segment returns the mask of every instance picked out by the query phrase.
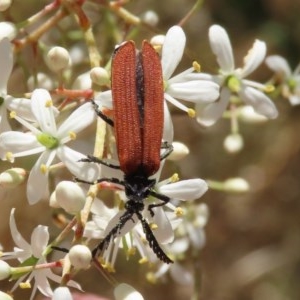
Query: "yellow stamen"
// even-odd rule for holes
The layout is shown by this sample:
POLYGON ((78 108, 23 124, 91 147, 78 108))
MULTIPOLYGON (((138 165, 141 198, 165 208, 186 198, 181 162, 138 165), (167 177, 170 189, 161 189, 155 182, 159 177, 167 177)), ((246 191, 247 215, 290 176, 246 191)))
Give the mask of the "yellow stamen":
POLYGON ((150 227, 152 230, 156 230, 158 227, 158 225, 154 223, 152 223, 151 222, 150 227))
POLYGON ((201 71, 201 67, 199 63, 196 61, 195 60, 192 64, 193 67, 196 72, 200 72, 201 71))
POLYGON ((48 167, 44 164, 43 163, 40 167, 40 171, 44 174, 46 174, 48 170, 48 167))
POLYGON ((179 217, 183 216, 184 212, 182 208, 181 207, 177 207, 174 212, 175 212, 176 216, 179 217))
POLYGON ((13 153, 11 152, 6 152, 6 153, 5 157, 7 161, 12 162, 14 161, 13 153))
POLYGON ((29 281, 25 281, 27 282, 21 282, 19 285, 21 289, 30 289, 31 287, 31 285, 29 281))
POLYGON ((146 257, 144 257, 139 260, 139 264, 144 264, 148 262, 148 258, 146 257))
POLYGON ((136 253, 136 247, 132 247, 127 250, 127 255, 130 256, 134 256, 136 253))
POLYGON ((190 109, 190 107, 187 111, 189 117, 194 118, 196 114, 194 109, 190 109))
POLYGON ((153 272, 148 272, 146 275, 146 277, 147 281, 153 284, 155 284, 157 282, 157 278, 155 276, 153 272))
POLYGON ((268 84, 269 85, 265 85, 264 92, 267 93, 272 93, 275 89, 274 85, 268 84))
POLYGON ((16 113, 15 111, 11 111, 9 115, 10 118, 13 119, 15 118, 17 114, 16 113))
POLYGON ((172 179, 170 179, 172 183, 177 182, 179 181, 179 177, 178 173, 174 173, 171 178, 172 179))
POLYGON ((70 131, 69 134, 69 136, 71 140, 75 140, 77 136, 75 132, 70 131))
POLYGON ((53 106, 53 104, 52 99, 50 99, 45 102, 45 107, 49 107, 53 106))

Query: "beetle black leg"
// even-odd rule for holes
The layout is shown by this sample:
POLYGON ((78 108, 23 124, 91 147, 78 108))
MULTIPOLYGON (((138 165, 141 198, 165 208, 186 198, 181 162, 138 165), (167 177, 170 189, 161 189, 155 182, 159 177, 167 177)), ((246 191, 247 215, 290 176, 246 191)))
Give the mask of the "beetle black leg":
POLYGON ((163 201, 164 202, 162 202, 155 204, 151 204, 148 206, 148 210, 149 210, 151 216, 152 216, 153 218, 154 214, 153 208, 165 205, 167 203, 170 201, 170 198, 164 195, 157 193, 154 191, 150 191, 150 195, 151 195, 163 201))
POLYGON ((79 162, 92 162, 104 165, 114 169, 120 169, 120 166, 119 165, 115 165, 108 162, 102 160, 96 157, 91 155, 87 155, 87 157, 79 160, 79 162))
POLYGON ((166 149, 164 153, 161 155, 160 159, 161 161, 170 155, 173 150, 173 145, 166 141, 164 141, 161 146, 161 149, 166 149))
POLYGON ((98 254, 98 252, 100 252, 106 249, 111 241, 113 239, 119 234, 120 234, 121 229, 124 227, 127 222, 127 221, 131 220, 134 222, 132 217, 134 212, 126 210, 122 216, 121 216, 117 225, 111 229, 111 230, 99 244, 92 252, 93 257, 97 256, 98 254))
POLYGON ((92 104, 97 115, 104 121, 111 126, 114 127, 114 124, 113 120, 106 116, 99 108, 97 104, 96 104, 94 100, 91 100, 92 104))
POLYGON ((168 264, 173 262, 164 252, 161 248, 154 235, 148 223, 147 222, 139 212, 136 212, 137 215, 139 219, 142 224, 143 230, 146 236, 147 242, 148 240, 149 245, 160 260, 168 264))

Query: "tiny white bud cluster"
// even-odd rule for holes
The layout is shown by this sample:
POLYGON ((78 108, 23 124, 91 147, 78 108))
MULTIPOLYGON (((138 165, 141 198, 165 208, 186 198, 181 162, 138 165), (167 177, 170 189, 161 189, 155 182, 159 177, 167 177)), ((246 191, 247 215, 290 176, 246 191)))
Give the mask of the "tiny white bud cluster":
POLYGON ((156 26, 158 24, 159 20, 159 18, 156 12, 152 11, 153 10, 148 10, 148 12, 147 10, 143 16, 143 21, 147 24, 151 26, 156 26))
POLYGON ((244 179, 242 178, 228 178, 224 183, 224 190, 230 192, 239 193, 248 192, 250 189, 249 183, 244 179))
POLYGON ((92 81, 96 84, 101 85, 107 85, 109 82, 110 81, 109 76, 107 70, 101 67, 94 67, 90 72, 90 77, 92 81))
POLYGON ((59 72, 67 68, 70 64, 71 60, 70 61, 70 56, 68 52, 65 48, 57 46, 52 48, 51 48, 47 54, 47 58, 46 61, 48 66, 51 70, 55 72, 59 72))
POLYGON ((68 255, 71 263, 75 268, 80 269, 86 269, 90 266, 91 258, 92 260, 92 255, 90 250, 87 246, 83 245, 74 245, 70 250, 68 255))
POLYGON ((68 287, 65 287, 61 286, 56 288, 53 293, 52 300, 73 300, 73 298, 70 291, 68 287))
POLYGON ((23 183, 27 175, 27 173, 25 169, 19 168, 12 168, 5 171, 0 174, 0 185, 1 187, 10 188, 14 188, 23 183))
POLYGON ((244 144, 242 136, 240 134, 236 133, 237 134, 231 134, 226 137, 223 144, 226 151, 227 151, 230 153, 236 153, 243 149, 244 144))
POLYGON ((15 25, 13 23, 9 22, 0 22, 0 40, 1 40, 6 37, 10 40, 14 39, 15 38, 17 34, 17 30, 15 25))
POLYGON ((82 189, 75 183, 71 181, 61 181, 57 186, 50 198, 50 202, 52 206, 57 207, 57 205, 61 207, 67 212, 71 214, 76 214, 84 207, 85 201, 85 195, 82 189))
MULTIPOLYGON (((11 269, 9 265, 4 261, 0 260, 0 280, 3 280, 8 278, 11 274, 11 269)), ((2 299, 1 297, 0 295, 0 299, 2 299)))
POLYGON ((1 0, 0 3, 0 11, 2 12, 6 10, 11 6, 12 0, 1 0))

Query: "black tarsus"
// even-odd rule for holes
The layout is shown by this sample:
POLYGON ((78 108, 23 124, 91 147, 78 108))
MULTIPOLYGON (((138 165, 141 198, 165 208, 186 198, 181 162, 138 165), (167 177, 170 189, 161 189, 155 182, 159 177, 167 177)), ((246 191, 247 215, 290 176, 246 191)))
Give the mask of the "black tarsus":
POLYGON ((91 101, 95 111, 98 116, 104 121, 111 126, 114 127, 114 121, 105 115, 99 108, 99 107, 93 99, 91 101))
POLYGON ((142 224, 143 230, 146 236, 147 242, 148 240, 149 245, 152 249, 159 259, 168 264, 173 262, 164 252, 161 248, 154 235, 149 225, 145 219, 143 217, 140 212, 136 212, 136 214, 138 217, 138 218, 142 224))

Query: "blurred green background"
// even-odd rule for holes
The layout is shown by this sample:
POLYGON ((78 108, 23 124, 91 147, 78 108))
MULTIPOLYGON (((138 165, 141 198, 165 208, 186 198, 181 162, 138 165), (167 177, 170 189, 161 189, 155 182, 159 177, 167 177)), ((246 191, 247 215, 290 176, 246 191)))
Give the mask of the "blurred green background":
MULTIPOLYGON (((165 171, 166 177, 176 170, 182 179, 197 177, 222 181, 230 177, 243 177, 250 182, 251 191, 244 195, 230 195, 211 190, 199 200, 207 203, 210 210, 210 218, 206 227, 207 243, 196 261, 187 260, 183 263, 186 268, 192 270, 196 265, 199 283, 200 299, 211 300, 300 300, 300 152, 300 107, 291 107, 287 100, 279 98, 275 101, 280 114, 277 119, 261 124, 241 124, 241 131, 245 144, 244 149, 238 154, 227 154, 223 148, 223 141, 230 129, 228 121, 222 120, 212 127, 204 129, 181 112, 174 110, 175 139, 189 145, 190 155, 180 162, 179 166, 169 165, 169 169, 165 171)), ((200 62, 203 72, 217 72, 217 64, 209 46, 207 33, 209 26, 216 23, 222 25, 228 31, 235 51, 236 65, 241 66, 244 57, 256 38, 264 40, 268 47, 268 54, 280 54, 287 58, 294 70, 300 59, 300 0, 254 0, 250 1, 232 0, 205 0, 202 9, 191 16, 183 27, 187 36, 187 47, 185 56, 178 70, 187 68, 194 59, 200 62)), ((9 232, 8 219, 11 208, 16 207, 16 219, 23 234, 29 241, 31 230, 38 224, 48 225, 52 226, 51 211, 46 203, 40 203, 30 208, 25 198, 25 185, 16 190, 5 190, 0 188, 1 212, 0 240, 6 251, 12 249, 13 245, 9 232)), ((136 264, 121 261, 117 266, 116 279, 130 283, 141 292, 147 300, 162 300, 167 298, 176 300, 189 299, 192 292, 192 287, 183 286, 170 280, 153 286, 147 283, 144 276, 144 269, 139 269, 136 264)), ((139 15, 148 10, 154 10, 159 16, 158 30, 165 33, 169 27, 178 23, 193 5, 195 1, 183 0, 147 1, 130 1, 125 7, 133 13, 139 15)), ((49 1, 19 1, 15 0, 10 10, 2 15, 2 20, 22 21, 38 11, 49 1)), ((111 288, 97 271, 92 268, 79 279, 85 290, 112 298, 111 288)), ((95 11, 99 18, 94 24, 99 47, 107 60, 113 48, 113 40, 109 35, 109 22, 102 16, 103 10, 95 11)), ((9 94, 25 92, 24 85, 18 84, 18 70, 14 70, 9 86, 9 94)), ((272 74, 263 64, 251 78, 264 82, 268 80, 272 74)), ((138 40, 152 36, 153 32, 143 29, 134 37, 138 40)), ((51 40, 68 47, 71 39, 64 39, 58 34, 51 40)), ((30 49, 26 48, 22 53, 23 60, 31 59, 30 49)), ((16 293, 16 299, 29 299, 29 290, 24 294, 16 293)), ((114 24, 119 22, 120 30, 124 29, 123 22, 111 15, 114 24)), ((76 72, 87 71, 87 65, 77 67, 76 72)), ((1 162, 1 170, 8 168, 8 164, 1 162)), ((24 167, 29 162, 19 161, 24 167)), ((4 288, 0 281, 0 289, 4 288)))

